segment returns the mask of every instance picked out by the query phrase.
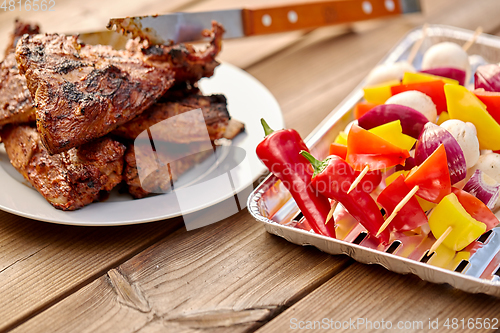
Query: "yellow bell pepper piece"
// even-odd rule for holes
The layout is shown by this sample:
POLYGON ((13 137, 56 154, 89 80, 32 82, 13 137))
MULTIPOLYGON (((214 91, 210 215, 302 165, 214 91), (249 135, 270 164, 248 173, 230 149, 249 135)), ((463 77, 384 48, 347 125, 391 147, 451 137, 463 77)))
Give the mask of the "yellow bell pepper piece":
POLYGON ((460 251, 476 239, 485 232, 486 228, 485 224, 474 219, 463 207, 454 193, 451 193, 442 199, 433 210, 429 217, 428 223, 435 238, 438 239, 450 226, 452 230, 444 240, 442 244, 455 251, 460 251))
POLYGON ((404 75, 402 80, 402 84, 408 84, 413 83, 426 82, 440 80, 446 83, 457 85, 458 85, 458 81, 453 79, 443 77, 435 75, 424 73, 414 73, 406 72, 404 75))
POLYGON ((399 170, 401 171, 396 171, 385 179, 386 186, 387 186, 393 182, 396 178, 403 174, 405 176, 411 171, 407 170, 399 170))
POLYGON ((392 80, 378 85, 370 86, 363 88, 364 92, 364 97, 367 102, 371 103, 380 104, 384 104, 392 95, 391 86, 398 85, 401 83, 397 80, 392 80))
POLYGON ((470 122, 475 125, 477 131, 477 135, 480 146, 480 149, 493 150, 500 150, 500 126, 490 114, 486 110, 485 106, 476 96, 463 86, 446 84, 444 87, 449 115, 451 119, 458 119, 464 122, 470 122))
POLYGON ((348 135, 345 132, 341 131, 336 138, 334 142, 335 143, 347 146, 347 139, 348 135))
POLYGON ((394 145, 398 147, 410 151, 416 141, 416 139, 402 133, 402 129, 400 120, 396 120, 391 122, 378 126, 369 130, 369 132, 375 134, 394 145))
POLYGON ((436 204, 422 198, 418 196, 415 196, 421 207, 424 212, 426 212, 430 210, 436 206, 436 204))
POLYGON ((444 111, 442 111, 437 120, 437 125, 440 125, 446 121, 450 119, 449 113, 444 111))
POLYGON ((448 266, 455 256, 456 252, 450 249, 442 244, 436 249, 434 254, 432 256, 428 261, 427 263, 431 265, 443 268, 447 268, 448 266))
POLYGON ((465 251, 460 251, 456 253, 455 257, 453 259, 449 264, 447 268, 451 270, 455 270, 462 260, 469 260, 470 258, 470 253, 471 252, 463 250, 465 251))

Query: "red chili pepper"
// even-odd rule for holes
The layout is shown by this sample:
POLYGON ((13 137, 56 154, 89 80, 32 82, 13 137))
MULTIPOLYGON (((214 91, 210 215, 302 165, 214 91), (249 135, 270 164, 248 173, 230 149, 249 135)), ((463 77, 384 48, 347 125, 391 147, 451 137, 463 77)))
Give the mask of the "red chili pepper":
MULTIPOLYGON (((415 229, 424 224, 428 221, 427 217, 421 207, 415 196, 413 196, 403 207, 397 214, 389 225, 392 230, 401 231, 406 231, 415 229)), ((396 207, 411 190, 405 183, 403 175, 400 175, 381 192, 376 201, 386 210, 387 216, 391 215, 396 207)))
MULTIPOLYGON (((329 156, 323 161, 319 161, 308 152, 304 151, 300 153, 310 161, 314 169, 314 173, 311 184, 318 192, 341 203, 354 218, 365 227, 374 238, 384 221, 383 217, 377 205, 372 197, 358 186, 354 190, 347 194, 348 189, 356 178, 355 172, 349 164, 337 156, 329 156)), ((386 244, 389 242, 390 234, 386 228, 377 238, 382 243, 386 244)))
POLYGON ((307 147, 301 138, 298 132, 292 129, 286 129, 273 131, 263 119, 261 121, 266 135, 265 139, 257 146, 256 151, 258 157, 274 175, 280 179, 285 187, 288 189, 302 213, 316 233, 335 238, 334 221, 329 221, 326 225, 325 223, 331 208, 328 198, 318 193, 311 185, 311 180, 313 173, 313 169, 307 159, 300 155, 300 151, 308 151, 307 147))

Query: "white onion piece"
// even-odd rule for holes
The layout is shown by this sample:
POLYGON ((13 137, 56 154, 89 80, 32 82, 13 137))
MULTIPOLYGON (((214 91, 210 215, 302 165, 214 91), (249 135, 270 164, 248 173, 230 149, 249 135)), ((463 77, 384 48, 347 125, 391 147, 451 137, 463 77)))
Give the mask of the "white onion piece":
POLYGON ((483 202, 490 210, 493 210, 498 199, 500 194, 500 183, 499 183, 485 173, 478 169, 476 169, 474 173, 464 187, 463 190, 473 195, 483 202))
POLYGON ((365 81, 365 86, 371 86, 395 80, 401 80, 405 72, 416 72, 415 68, 412 65, 405 61, 401 61, 393 64, 383 64, 376 67, 369 73, 365 81))
POLYGON ((429 96, 419 91, 412 90, 408 91, 404 91, 389 98, 384 104, 394 104, 406 106, 412 108, 417 111, 421 113, 431 122, 435 123, 437 118, 437 111, 436 106, 432 100, 429 96))
POLYGON ((468 169, 472 167, 476 164, 478 160, 480 155, 479 144, 477 136, 477 131, 475 127, 472 123, 467 122, 467 123, 460 120, 455 119, 451 119, 442 123, 440 126, 448 131, 457 141, 463 151, 466 162, 467 168, 468 169))
POLYGON ((431 46, 425 53, 422 60, 422 70, 433 69, 431 68, 449 67, 463 69, 466 73, 465 83, 469 81, 471 70, 468 55, 462 48, 460 45, 452 42, 443 42, 431 46))
POLYGON ((452 185, 464 179, 465 179, 467 172, 465 158, 462 150, 460 146, 453 136, 445 129, 435 124, 428 122, 425 126, 417 142, 415 150, 415 160, 418 166, 422 163, 442 144, 444 145, 447 159, 451 182, 452 185))

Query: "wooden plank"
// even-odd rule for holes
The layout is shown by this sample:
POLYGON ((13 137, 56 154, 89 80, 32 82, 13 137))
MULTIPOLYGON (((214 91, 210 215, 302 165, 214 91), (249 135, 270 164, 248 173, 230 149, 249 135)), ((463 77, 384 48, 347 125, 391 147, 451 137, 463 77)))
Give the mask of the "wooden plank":
POLYGON ((161 222, 121 227, 74 227, 40 222, 22 218, 0 211, 0 246, 2 253, 0 260, 0 298, 2 302, 0 309, 0 332, 16 324, 20 321, 36 314, 94 279, 170 233, 182 226, 183 221, 179 218, 161 222))
POLYGON ((437 2, 441 11, 432 10, 433 1, 424 2, 424 8, 428 8, 429 15, 416 15, 390 20, 367 33, 337 36, 329 39, 328 28, 318 29, 295 45, 261 63, 246 69, 270 89, 280 104, 284 113, 287 126, 295 128, 304 136, 311 132, 318 123, 318 119, 323 119, 353 90, 370 71, 408 31, 426 22, 452 25, 473 30, 478 26, 483 26, 485 32, 496 31, 498 23, 496 18, 500 9, 496 0, 477 1, 473 3, 465 0, 461 0, 448 7, 442 6, 442 2, 437 2))
POLYGON ((469 294, 445 285, 439 285, 425 282, 412 274, 403 276, 388 271, 377 265, 368 265, 354 264, 333 278, 258 330, 258 333, 283 332, 308 327, 314 328, 314 321, 319 321, 314 329, 306 330, 310 332, 322 332, 331 330, 336 332, 371 331, 390 331, 391 326, 393 331, 416 332, 445 331, 462 332, 484 332, 493 330, 481 328, 467 329, 468 318, 488 318, 492 320, 500 318, 500 299, 481 294, 469 294), (453 318, 457 318, 459 327, 452 327, 453 318), (443 326, 448 318, 450 328, 443 326), (461 326, 464 317, 465 327, 461 326), (437 322, 439 329, 434 326, 437 322), (399 330, 397 325, 402 325, 399 330))
POLYGON ((334 275, 350 262, 345 256, 332 257, 313 248, 295 246, 280 238, 267 234, 260 225, 249 219, 246 210, 228 219, 207 227, 188 232, 180 230, 162 242, 148 249, 67 298, 26 323, 16 328, 13 332, 74 332, 78 331, 99 332, 151 332, 161 328, 165 331, 195 332, 199 331, 242 332, 259 326, 260 322, 275 315, 334 275))
MULTIPOLYGON (((119 331, 122 325, 132 329, 147 331, 159 330, 164 324, 173 329, 199 330, 203 324, 215 331, 238 331, 256 328, 258 321, 267 320, 283 308, 282 303, 288 306, 323 282, 325 277, 336 272, 322 266, 337 265, 346 258, 323 255, 316 250, 297 247, 275 237, 269 236, 247 213, 243 212, 221 223, 191 232, 181 232, 136 257, 105 276, 18 327, 18 331, 42 331, 50 325, 61 331, 89 330, 119 331), (108 288, 119 285, 123 285, 124 291, 116 293, 108 288), (315 267, 308 270, 301 265, 311 264, 315 267), (138 310, 130 310, 130 303, 138 310), (108 282, 112 275, 115 282, 108 282), (222 311, 224 321, 219 320, 222 311), (156 320, 158 313, 163 316, 156 320)), ((287 58, 272 57, 250 69, 276 94, 281 103, 299 93, 308 85, 318 80, 326 85, 318 85, 325 90, 312 91, 311 99, 318 98, 326 104, 329 99, 341 98, 344 90, 349 91, 355 83, 350 81, 343 87, 336 86, 333 91, 328 91, 327 81, 322 81, 328 74, 339 71, 346 75, 345 67, 351 65, 353 57, 363 64, 362 57, 374 62, 379 60, 369 54, 378 47, 375 42, 369 43, 362 48, 354 47, 345 50, 351 57, 340 57, 332 65, 336 71, 318 63, 327 59, 320 53, 332 44, 351 46, 349 39, 354 38, 359 42, 369 38, 380 41, 381 54, 396 42, 402 31, 419 23, 410 19, 391 22, 392 29, 382 27, 366 33, 368 37, 352 35, 331 39, 312 34, 305 37, 303 41, 286 50, 283 55, 295 60, 287 62, 289 66, 281 66, 278 60, 287 58), (302 80, 300 84, 285 81, 302 80), (282 84, 288 85, 288 90, 281 88, 282 84), (295 57, 294 53, 301 53, 302 57, 295 57), (351 53, 357 50, 366 53, 351 53), (280 72, 272 66, 279 66, 280 72)), ((307 123, 299 123, 305 119, 295 120, 290 107, 284 109, 287 120, 305 134, 321 120, 323 109, 312 109, 303 103, 299 110, 308 115, 307 123)), ((459 5, 470 11, 477 23, 484 14, 471 7, 493 3, 487 0, 470 4, 460 1, 459 5)), ((443 20, 463 9, 452 7, 456 3, 450 1, 448 7, 444 7, 437 19, 443 20)))
MULTIPOLYGON (((89 282, 110 268, 116 266, 135 253, 168 234, 183 223, 181 219, 132 227, 104 228, 79 228, 53 225, 22 219, 0 211, 0 246, 2 253, 0 260, 0 299, 11 301, 16 300, 15 304, 0 307, 0 331, 13 326, 48 307, 89 282), (94 238, 106 244, 95 244, 94 238)), ((111 16, 120 16, 151 13, 151 8, 155 8, 159 12, 184 9, 199 1, 178 0, 166 3, 157 1, 126 3, 115 1, 99 5, 91 0, 82 5, 74 1, 57 1, 57 19, 48 13, 27 13, 20 18, 38 21, 49 30, 67 31, 74 28, 76 20, 79 27, 88 26, 90 30, 98 27, 111 16), (96 6, 96 10, 91 10, 92 6, 96 6), (74 15, 80 17, 77 21, 74 15)), ((11 13, 5 13, 0 24, 0 38, 5 38, 12 27, 13 18, 11 13)))

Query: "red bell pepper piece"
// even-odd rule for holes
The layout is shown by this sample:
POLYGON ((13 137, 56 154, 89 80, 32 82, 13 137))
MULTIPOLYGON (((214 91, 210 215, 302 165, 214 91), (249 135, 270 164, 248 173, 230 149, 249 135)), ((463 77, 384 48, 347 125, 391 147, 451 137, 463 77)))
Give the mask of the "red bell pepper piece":
POLYGON ((361 189, 359 184, 354 190, 347 194, 348 189, 356 178, 355 173, 351 166, 343 160, 337 156, 329 156, 323 161, 319 161, 306 151, 300 153, 309 160, 314 168, 314 173, 311 184, 318 192, 341 203, 354 218, 365 227, 370 234, 376 239, 385 244, 389 243, 390 234, 387 229, 376 238, 377 232, 384 222, 383 217, 374 199, 367 193, 361 189))
POLYGON ((480 200, 476 197, 469 193, 460 189, 453 187, 452 191, 457 197, 460 203, 469 214, 476 220, 485 224, 486 224, 486 231, 490 230, 499 224, 499 220, 491 210, 480 200))
POLYGON ((494 118, 497 123, 500 123, 500 92, 490 92, 483 89, 477 89, 472 92, 486 105, 486 111, 494 118))
POLYGON ((417 185, 420 187, 416 194, 421 197, 433 203, 438 203, 447 195, 451 193, 451 183, 446 154, 445 147, 441 144, 421 165, 412 169, 405 179, 405 182, 410 189, 417 185))
MULTIPOLYGON (((392 230, 399 231, 406 231, 415 229, 424 224, 428 221, 426 214, 425 213, 414 195, 403 207, 389 225, 392 230)), ((406 184, 404 180, 404 176, 400 175, 379 194, 377 201, 386 211, 387 216, 391 215, 396 207, 411 190, 406 184)))
POLYGON ((443 111, 447 111, 447 107, 445 94, 444 89, 445 82, 438 80, 434 81, 421 82, 391 86, 391 92, 393 96, 400 93, 406 91, 414 90, 419 91, 429 96, 432 100, 436 106, 437 111, 438 115, 443 111))
POLYGON ((272 130, 263 119, 261 119, 266 135, 265 139, 257 146, 256 151, 258 157, 274 175, 280 179, 285 187, 288 189, 302 213, 307 220, 314 231, 319 234, 335 238, 335 232, 333 220, 325 224, 331 206, 328 198, 318 193, 311 185, 311 181, 313 173, 313 169, 307 159, 300 155, 300 151, 308 151, 307 147, 301 138, 299 133, 292 129, 286 129, 275 131, 272 130))
POLYGON ((367 165, 370 170, 376 170, 388 168, 400 164, 404 164, 405 160, 410 156, 408 151, 398 147, 370 132, 354 124, 351 128, 348 135, 347 153, 346 160, 356 171, 362 171, 367 165))
POLYGON ((359 119, 361 117, 369 111, 374 107, 378 105, 380 105, 379 104, 367 102, 360 102, 356 104, 354 108, 353 113, 355 119, 359 119))
POLYGON ((335 155, 345 160, 347 153, 347 146, 337 143, 333 142, 330 146, 329 153, 329 155, 335 155))

